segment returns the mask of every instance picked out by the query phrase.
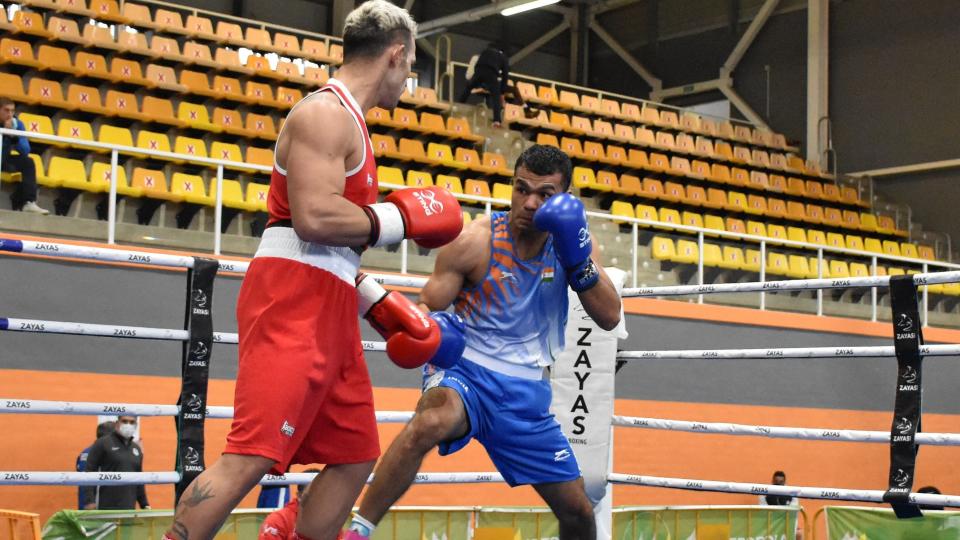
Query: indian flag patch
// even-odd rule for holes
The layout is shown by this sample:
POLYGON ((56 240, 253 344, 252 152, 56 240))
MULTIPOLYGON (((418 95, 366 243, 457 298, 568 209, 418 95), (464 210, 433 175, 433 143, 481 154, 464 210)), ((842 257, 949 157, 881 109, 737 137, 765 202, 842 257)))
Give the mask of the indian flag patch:
POLYGON ((554 278, 554 268, 545 268, 542 273, 541 282, 552 282, 554 278))

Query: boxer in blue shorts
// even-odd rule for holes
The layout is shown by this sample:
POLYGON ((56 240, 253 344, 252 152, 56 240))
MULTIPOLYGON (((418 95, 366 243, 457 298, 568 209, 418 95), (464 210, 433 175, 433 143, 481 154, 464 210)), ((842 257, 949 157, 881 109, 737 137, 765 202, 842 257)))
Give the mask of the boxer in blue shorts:
POLYGON ((559 519, 560 539, 595 539, 594 517, 574 454, 555 417, 550 413, 551 387, 544 374, 563 348, 568 305, 568 286, 578 293, 586 312, 604 329, 613 329, 620 321, 620 298, 609 278, 594 261, 583 203, 567 192, 571 179, 571 162, 564 153, 553 147, 533 145, 518 158, 515 169, 511 210, 476 219, 450 244, 440 250, 433 273, 420 294, 420 308, 429 311, 443 310, 452 304, 463 321, 466 344, 462 360, 445 368, 427 364, 424 373, 424 391, 414 416, 385 452, 344 540, 365 540, 388 510, 411 485, 425 455, 438 445, 441 456, 456 452, 475 438, 484 446, 494 464, 511 486, 531 484, 559 519))

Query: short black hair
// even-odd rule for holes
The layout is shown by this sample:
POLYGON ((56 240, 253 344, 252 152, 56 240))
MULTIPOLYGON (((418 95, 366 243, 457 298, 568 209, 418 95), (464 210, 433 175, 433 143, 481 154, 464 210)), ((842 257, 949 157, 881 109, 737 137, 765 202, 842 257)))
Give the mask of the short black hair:
POLYGON ((412 41, 416 32, 416 24, 405 10, 382 0, 372 0, 363 3, 349 14, 345 20, 343 34, 343 58, 345 63, 358 59, 367 59, 379 57, 389 47, 397 43, 407 44, 412 41))
POLYGON ((542 176, 560 173, 563 185, 561 190, 568 191, 572 176, 572 164, 570 158, 561 150, 552 146, 534 144, 523 151, 516 161, 515 168, 515 175, 521 166, 533 173, 542 176))
POLYGON ((777 477, 778 476, 786 478, 785 472, 778 470, 773 473, 773 477, 777 477))
POLYGON ((15 105, 16 103, 11 99, 7 97, 3 96, 4 97, 0 97, 0 107, 3 107, 9 105, 15 105))
POLYGON ((97 425, 96 435, 98 439, 109 434, 115 430, 115 422, 111 421, 106 421, 97 425))

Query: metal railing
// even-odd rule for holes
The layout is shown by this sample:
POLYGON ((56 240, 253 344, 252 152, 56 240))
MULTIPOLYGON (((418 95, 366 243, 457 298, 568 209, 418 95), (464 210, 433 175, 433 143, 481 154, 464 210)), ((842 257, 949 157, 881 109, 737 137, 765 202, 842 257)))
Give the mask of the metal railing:
MULTIPOLYGON (((715 237, 740 243, 747 242, 758 243, 760 251, 759 281, 767 281, 767 252, 770 245, 794 249, 815 251, 817 259, 817 277, 822 278, 826 269, 825 253, 870 260, 871 275, 876 275, 879 263, 893 263, 917 266, 924 272, 939 269, 960 269, 960 264, 905 257, 796 241, 645 219, 613 215, 605 212, 587 211, 588 217, 628 224, 631 230, 631 263, 632 287, 638 287, 639 239, 640 226, 696 235, 698 245, 696 284, 703 285, 705 281, 704 251, 705 237, 715 237)), ((239 169, 270 174, 272 167, 127 146, 0 128, 0 135, 24 136, 33 140, 55 143, 65 143, 75 146, 109 151, 111 164, 110 187, 108 193, 107 244, 116 244, 117 171, 119 167, 119 154, 130 154, 135 158, 143 156, 186 161, 196 164, 216 167, 216 175, 212 186, 214 198, 214 229, 213 254, 221 254, 222 241, 223 183, 224 168, 239 169)), ((482 204, 484 213, 489 215, 495 206, 510 206, 510 200, 464 194, 453 194, 459 201, 482 204)), ((400 246, 400 272, 407 275, 409 263, 409 242, 405 239, 400 246)), ((876 322, 878 315, 878 293, 876 288, 871 288, 871 320, 876 322)), ((928 325, 929 291, 925 288, 923 292, 923 325, 928 325)), ((823 290, 817 290, 817 315, 823 315, 823 290)), ((759 309, 766 310, 766 292, 759 292, 759 309)), ((389 189, 401 189, 408 186, 383 183, 382 187, 389 189)), ((703 303, 703 295, 698 295, 697 303, 703 303)), ((2 160, 2 139, 0 139, 0 160, 2 160)))

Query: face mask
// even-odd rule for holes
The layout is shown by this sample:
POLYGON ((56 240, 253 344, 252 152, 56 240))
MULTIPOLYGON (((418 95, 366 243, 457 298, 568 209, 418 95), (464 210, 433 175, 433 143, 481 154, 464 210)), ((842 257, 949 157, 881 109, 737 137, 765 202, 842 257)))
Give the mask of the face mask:
POLYGON ((136 429, 136 424, 121 424, 118 429, 120 435, 125 438, 131 438, 134 436, 136 429))

